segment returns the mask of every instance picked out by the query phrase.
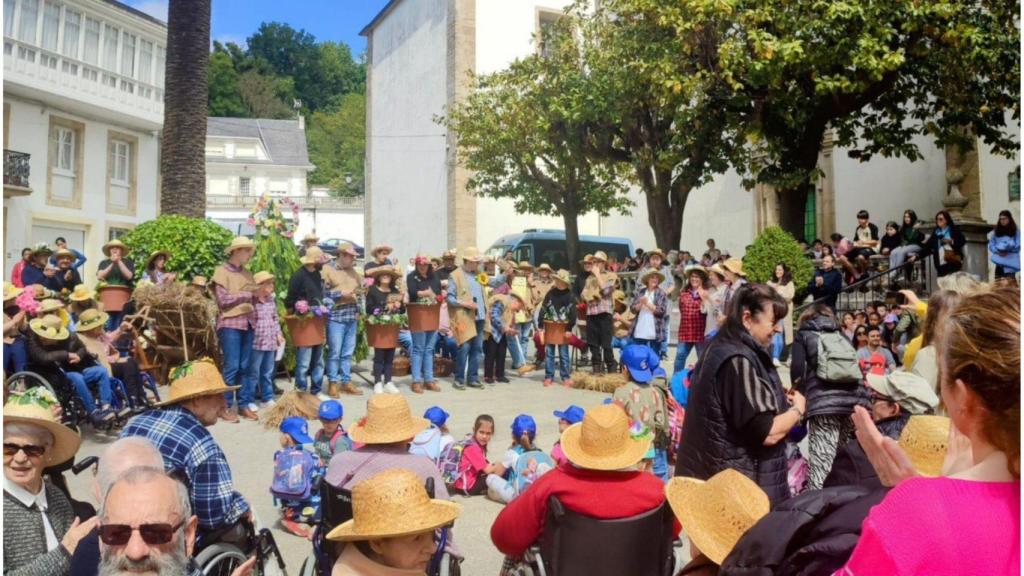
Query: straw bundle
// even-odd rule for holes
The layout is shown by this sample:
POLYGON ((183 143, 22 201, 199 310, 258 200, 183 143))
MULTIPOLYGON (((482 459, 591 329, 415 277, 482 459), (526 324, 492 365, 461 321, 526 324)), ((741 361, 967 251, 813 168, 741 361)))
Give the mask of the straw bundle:
POLYGON ((576 371, 571 376, 574 388, 605 393, 612 393, 619 387, 627 383, 626 377, 620 373, 615 373, 596 375, 589 371, 576 371))
POLYGON ((271 429, 279 427, 282 421, 289 417, 298 416, 308 420, 317 419, 320 401, 315 395, 302 391, 291 390, 282 395, 276 402, 273 407, 261 411, 261 420, 265 428, 271 429))

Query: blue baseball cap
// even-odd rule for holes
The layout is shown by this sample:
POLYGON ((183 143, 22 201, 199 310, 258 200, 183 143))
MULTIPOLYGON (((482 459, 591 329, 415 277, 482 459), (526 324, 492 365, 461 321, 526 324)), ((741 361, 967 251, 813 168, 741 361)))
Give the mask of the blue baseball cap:
POLYGON ((343 416, 343 406, 338 400, 329 400, 321 403, 318 412, 318 418, 322 420, 340 420, 343 416))
POLYGON ((621 361, 627 368, 633 380, 639 383, 647 383, 652 379, 655 370, 657 370, 660 359, 658 355, 649 347, 645 345, 638 345, 634 344, 625 347, 621 354, 621 361))
POLYGON ((448 413, 438 406, 432 406, 426 410, 423 417, 430 421, 434 426, 439 427, 444 425, 449 417, 449 413, 448 413))
POLYGON ((521 414, 514 419, 512 426, 512 433, 515 438, 521 437, 524 433, 528 435, 532 441, 536 434, 536 423, 531 415, 521 414))
POLYGON ((558 418, 565 420, 571 424, 575 424, 581 422, 585 413, 583 409, 576 405, 570 405, 563 411, 554 411, 553 415, 558 418))
POLYGON ((295 416, 285 418, 280 427, 281 432, 290 436, 292 440, 299 444, 306 444, 313 443, 313 439, 308 434, 308 424, 306 420, 301 417, 295 416))

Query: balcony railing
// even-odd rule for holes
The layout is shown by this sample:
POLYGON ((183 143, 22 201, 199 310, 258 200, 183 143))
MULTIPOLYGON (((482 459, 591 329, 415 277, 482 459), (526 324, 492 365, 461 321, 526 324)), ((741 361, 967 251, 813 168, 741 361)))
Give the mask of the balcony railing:
POLYGON ((30 162, 30 154, 5 149, 3 152, 3 183, 5 187, 10 186, 24 188, 29 188, 30 162))

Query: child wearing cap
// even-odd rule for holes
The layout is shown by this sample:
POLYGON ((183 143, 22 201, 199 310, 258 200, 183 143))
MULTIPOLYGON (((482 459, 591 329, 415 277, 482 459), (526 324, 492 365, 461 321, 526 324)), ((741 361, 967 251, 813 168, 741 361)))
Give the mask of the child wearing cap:
POLYGON ((282 523, 289 532, 307 539, 310 533, 309 524, 316 522, 319 517, 319 493, 314 488, 317 480, 323 473, 323 467, 318 465, 317 457, 310 451, 315 441, 308 435, 308 424, 302 417, 295 416, 284 419, 280 426, 282 450, 275 453, 274 479, 270 488, 276 505, 280 506, 282 514, 282 523))
POLYGON ((321 466, 326 467, 335 453, 352 450, 352 443, 341 423, 343 416, 343 406, 338 400, 330 400, 321 403, 318 412, 318 416, 322 427, 316 434, 314 438, 314 449, 320 460, 321 466))
POLYGON ((428 428, 418 433, 411 442, 409 449, 409 453, 425 456, 438 463, 442 454, 455 442, 446 425, 449 414, 438 406, 432 406, 426 410, 422 416, 431 423, 428 428))
POLYGON ((520 491, 521 480, 516 477, 520 474, 529 475, 527 481, 531 483, 554 467, 552 461, 534 445, 537 429, 535 420, 528 414, 520 414, 514 420, 511 427, 512 441, 509 448, 504 454, 500 463, 493 472, 487 475, 486 482, 488 489, 488 497, 493 500, 507 504, 516 498, 520 491), (519 459, 534 451, 530 456, 532 460, 520 473, 519 459))
POLYGON ((651 449, 643 460, 652 460, 653 473, 667 482, 669 477, 667 458, 667 450, 669 442, 669 420, 667 394, 664 371, 659 368, 659 355, 647 345, 632 344, 623 349, 621 356, 623 374, 629 378, 629 383, 616 389, 612 401, 624 408, 634 424, 647 429, 654 437, 651 449))
MULTIPOLYGON (((570 405, 563 411, 554 411, 553 415, 558 418, 559 432, 559 436, 570 426, 582 421, 584 414, 584 410, 580 407, 576 405, 570 405)), ((559 467, 569 462, 561 448, 561 440, 559 439, 553 446, 551 452, 551 457, 559 467)))
POLYGON ((258 398, 260 402, 259 408, 268 408, 274 405, 273 386, 277 350, 286 344, 280 325, 274 291, 274 275, 268 272, 262 271, 254 274, 254 280, 259 287, 253 292, 254 318, 254 328, 253 347, 238 396, 241 417, 252 420, 256 420, 257 407, 254 401, 258 398))

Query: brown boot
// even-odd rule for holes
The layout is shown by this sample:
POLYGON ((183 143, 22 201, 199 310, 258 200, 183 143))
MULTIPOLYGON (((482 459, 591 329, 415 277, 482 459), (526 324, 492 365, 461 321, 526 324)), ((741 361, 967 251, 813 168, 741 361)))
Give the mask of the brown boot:
POLYGON ((425 384, 425 389, 431 391, 436 392, 440 392, 441 390, 437 382, 435 381, 430 381, 425 384))
POLYGON ((412 392, 416 394, 423 394, 424 389, 422 382, 411 382, 411 388, 412 392))
POLYGON ((327 395, 332 398, 339 398, 340 396, 341 384, 338 382, 329 382, 328 385, 327 395))
POLYGON ((525 364, 516 370, 519 376, 523 376, 535 370, 537 368, 532 364, 525 364))
POLYGON ((361 395, 364 393, 353 384, 350 382, 348 383, 339 384, 341 393, 351 395, 361 395))

